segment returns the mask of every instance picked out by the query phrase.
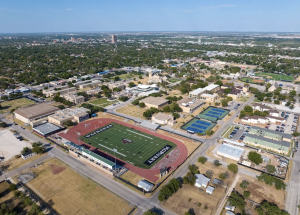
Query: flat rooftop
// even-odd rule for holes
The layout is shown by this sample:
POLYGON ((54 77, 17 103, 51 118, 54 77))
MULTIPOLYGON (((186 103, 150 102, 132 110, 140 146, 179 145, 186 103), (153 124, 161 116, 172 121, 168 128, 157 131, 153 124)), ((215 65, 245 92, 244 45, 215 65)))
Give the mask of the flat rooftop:
POLYGON ((51 123, 45 123, 40 125, 39 125, 33 128, 33 130, 40 134, 44 136, 46 136, 55 132, 62 130, 63 128, 59 126, 55 125, 51 123))
POLYGON ((15 109, 15 113, 20 115, 28 119, 33 119, 41 116, 50 114, 55 112, 59 110, 61 110, 60 109, 50 104, 46 103, 42 103, 40 104, 30 105, 30 106, 19 108, 16 111, 15 109))
POLYGON ((239 158, 241 157, 244 151, 244 149, 234 146, 227 144, 224 143, 218 150, 218 152, 226 154, 234 157, 239 158))
POLYGON ((249 133, 245 135, 245 138, 248 137, 257 139, 263 141, 272 143, 278 145, 288 147, 290 147, 291 143, 286 141, 277 141, 272 139, 257 135, 253 134, 249 134, 249 133))
POLYGON ((167 102, 169 101, 165 99, 160 97, 155 97, 149 96, 151 97, 148 97, 144 99, 143 99, 139 102, 142 102, 154 105, 158 105, 158 106, 167 102))
POLYGON ((74 109, 68 108, 58 111, 54 114, 50 116, 48 116, 57 120, 63 120, 71 118, 74 116, 81 116, 86 115, 89 110, 85 108, 81 108, 83 107, 74 109))

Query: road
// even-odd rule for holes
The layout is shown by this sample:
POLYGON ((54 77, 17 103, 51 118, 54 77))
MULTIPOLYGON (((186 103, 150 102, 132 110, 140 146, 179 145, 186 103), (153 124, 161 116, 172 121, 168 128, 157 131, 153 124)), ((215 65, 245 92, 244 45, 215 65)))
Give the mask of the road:
POLYGON ((288 183, 287 184, 287 195, 285 204, 285 208, 290 214, 291 215, 298 215, 299 213, 298 205, 300 204, 300 179, 299 181, 300 175, 300 156, 299 152, 295 152, 293 160, 293 165, 292 167, 290 179, 288 183))

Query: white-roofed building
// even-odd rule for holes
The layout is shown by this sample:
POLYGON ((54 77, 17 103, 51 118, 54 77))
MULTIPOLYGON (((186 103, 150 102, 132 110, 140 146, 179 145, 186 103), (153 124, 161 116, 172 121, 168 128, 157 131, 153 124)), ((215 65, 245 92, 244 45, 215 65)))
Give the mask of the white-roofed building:
POLYGON ((141 188, 146 191, 151 191, 153 189, 154 185, 151 183, 145 180, 140 180, 138 183, 138 187, 141 188))
POLYGON ((201 174, 195 174, 196 178, 197 178, 195 182, 195 186, 199 188, 207 188, 208 185, 211 179, 207 178, 205 175, 201 174))
POLYGON ((203 88, 199 88, 190 92, 189 95, 190 98, 199 98, 201 94, 209 92, 213 93, 219 90, 220 88, 220 86, 215 84, 211 84, 203 88))
POLYGON ((244 149, 224 143, 219 149, 218 148, 217 155, 218 155, 229 158, 233 160, 239 161, 244 151, 244 149))

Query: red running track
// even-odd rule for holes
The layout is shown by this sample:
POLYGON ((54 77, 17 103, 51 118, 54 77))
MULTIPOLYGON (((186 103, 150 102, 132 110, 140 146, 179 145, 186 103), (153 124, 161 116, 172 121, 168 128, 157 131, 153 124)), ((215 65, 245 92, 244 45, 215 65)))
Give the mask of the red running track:
MULTIPOLYGON (((177 159, 172 163, 167 166, 168 170, 171 171, 184 162, 188 155, 188 151, 185 145, 180 141, 176 139, 160 134, 153 132, 143 128, 120 121, 115 119, 105 118, 98 118, 100 119, 95 119, 83 122, 75 126, 70 129, 65 133, 60 133, 59 135, 64 138, 78 145, 79 145, 78 135, 77 132, 79 132, 81 136, 91 132, 110 123, 114 122, 125 126, 130 127, 145 133, 156 136, 158 137, 175 143, 180 150, 180 153, 177 159), (85 125, 90 125, 86 127, 85 125)), ((156 182, 159 178, 160 168, 154 169, 143 169, 135 166, 131 164, 118 159, 118 160, 123 162, 125 167, 131 171, 139 175, 152 182, 156 182)), ((111 156, 111 155, 100 150, 80 140, 80 145, 84 145, 84 146, 92 151, 97 152, 111 156)))

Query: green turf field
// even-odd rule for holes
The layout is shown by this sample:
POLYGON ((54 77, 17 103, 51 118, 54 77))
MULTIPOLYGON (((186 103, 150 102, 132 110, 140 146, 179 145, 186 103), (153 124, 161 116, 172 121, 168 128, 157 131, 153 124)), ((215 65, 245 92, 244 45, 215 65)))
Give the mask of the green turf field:
MULTIPOLYGON (((114 149, 116 149, 115 156, 120 159, 124 161, 145 169, 149 169, 164 157, 163 154, 152 163, 148 165, 143 162, 145 162, 168 145, 172 147, 165 154, 165 155, 171 152, 177 145, 171 142, 139 131, 116 123, 110 123, 111 127, 105 130, 95 134, 94 131, 86 135, 81 136, 80 139, 85 142, 113 156, 114 156, 114 149), (85 136, 93 134, 95 135, 88 138, 85 136)), ((107 125, 101 128, 109 126, 107 125)), ((102 129, 100 128, 95 130, 102 129)))
POLYGON ((291 76, 278 74, 270 73, 255 73, 255 76, 265 76, 263 77, 269 76, 273 78, 275 80, 283 80, 294 81, 294 78, 291 76))

